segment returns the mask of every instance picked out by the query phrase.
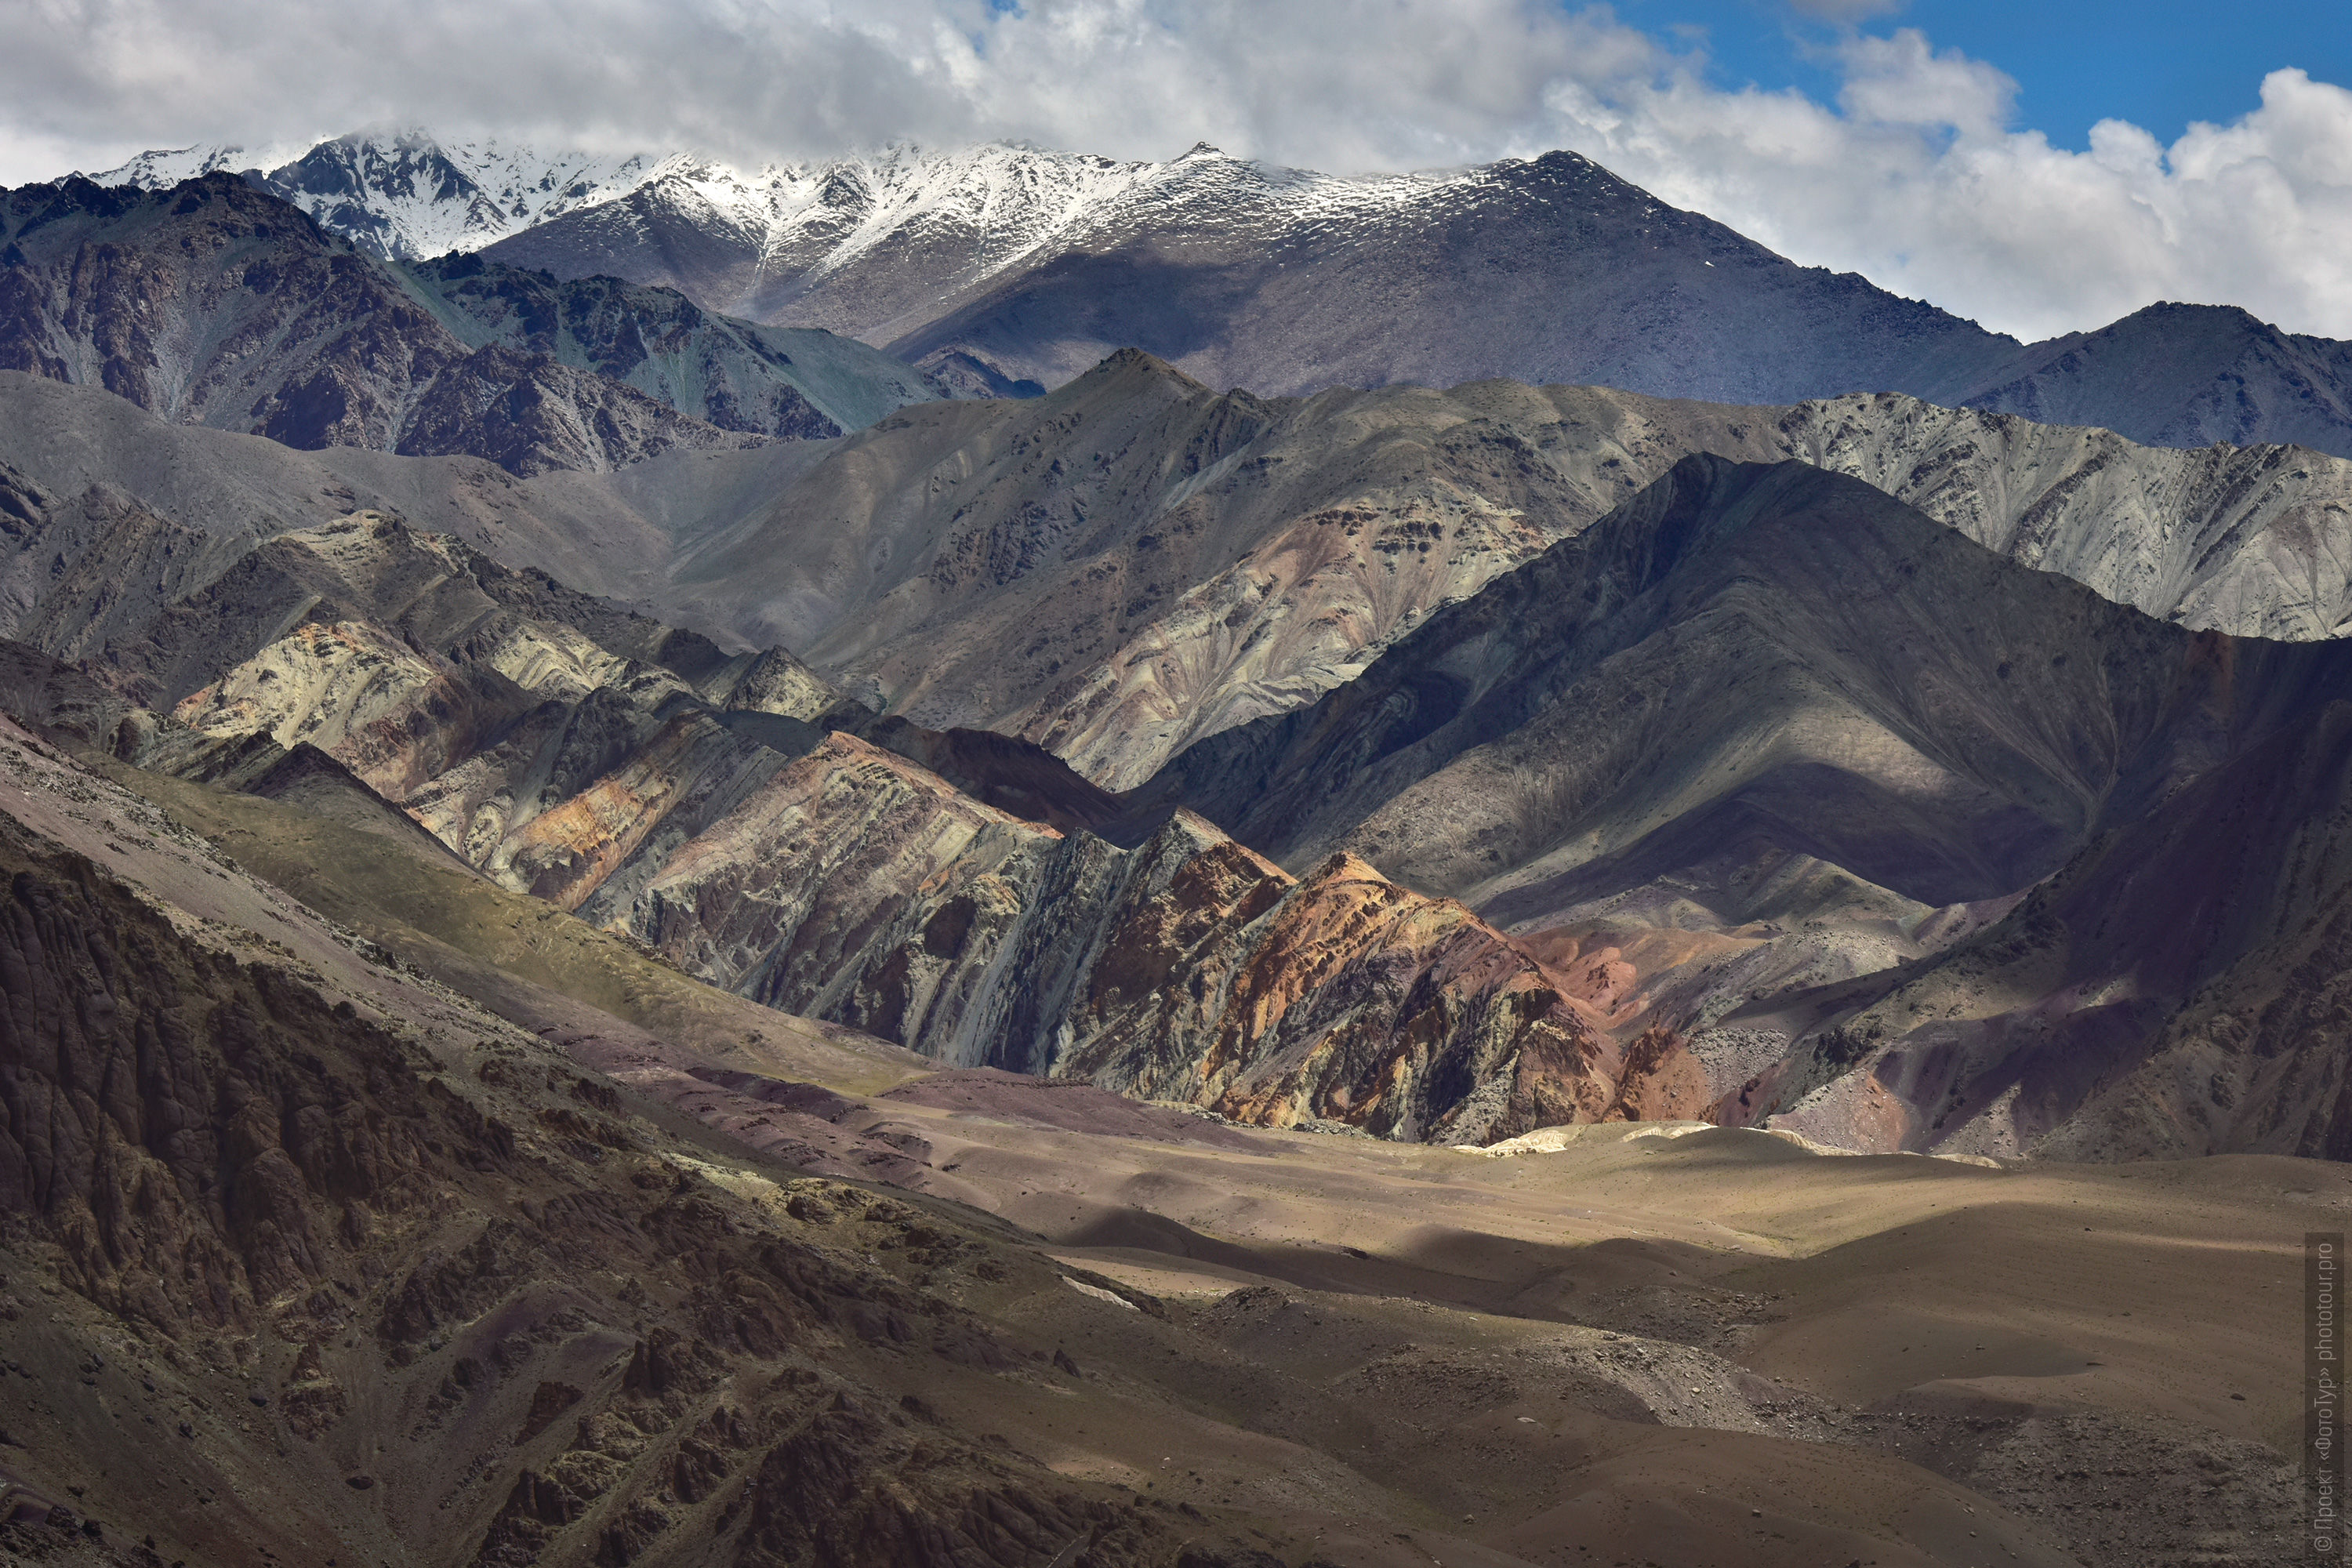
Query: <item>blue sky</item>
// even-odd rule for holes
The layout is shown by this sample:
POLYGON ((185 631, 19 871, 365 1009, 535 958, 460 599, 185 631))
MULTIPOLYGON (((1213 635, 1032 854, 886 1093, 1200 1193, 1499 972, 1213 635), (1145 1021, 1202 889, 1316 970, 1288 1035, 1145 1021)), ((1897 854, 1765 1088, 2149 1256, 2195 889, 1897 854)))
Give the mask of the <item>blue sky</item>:
MULTIPOLYGON (((1885 35, 1899 26, 1918 27, 1937 44, 1996 66, 2020 85, 2014 129, 2042 131, 2055 146, 2082 151, 2093 123, 2111 117, 2136 123, 2169 144, 2194 121, 2226 123, 2257 108, 2259 82, 2273 69, 2298 66, 2318 79, 2352 87, 2352 4, 2289 0, 1919 0, 1874 5, 1815 4, 1813 12, 1873 11, 1855 25, 1862 33, 1885 35)), ((1830 52, 1842 30, 1783 0, 1617 0, 1620 19, 1664 39, 1703 39, 1711 59, 1710 79, 1720 87, 1795 88, 1823 102, 1834 102, 1841 78, 1830 52)))

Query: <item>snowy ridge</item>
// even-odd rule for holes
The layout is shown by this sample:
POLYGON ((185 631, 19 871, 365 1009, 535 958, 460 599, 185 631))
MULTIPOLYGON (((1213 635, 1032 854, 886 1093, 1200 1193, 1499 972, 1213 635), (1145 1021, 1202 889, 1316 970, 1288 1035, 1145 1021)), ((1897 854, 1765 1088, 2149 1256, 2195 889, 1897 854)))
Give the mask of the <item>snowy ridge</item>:
POLYGON ((235 144, 200 144, 180 149, 146 151, 112 169, 80 174, 101 186, 129 185, 146 190, 160 190, 222 169, 239 173, 266 166, 291 156, 293 150, 273 149, 256 155, 235 144))
POLYGON ((115 168, 87 175, 100 184, 160 189, 219 170, 262 173, 257 183, 368 251, 404 261, 475 249, 554 216, 623 196, 689 160, 564 153, 547 154, 494 139, 445 143, 419 132, 387 136, 349 135, 303 150, 279 148, 251 154, 239 146, 217 144, 145 152, 115 168))
POLYGON ((346 135, 292 156, 279 149, 264 157, 221 145, 148 152, 90 179, 154 190, 219 169, 267 169, 259 184, 367 250, 404 261, 481 248, 551 219, 641 193, 700 230, 753 248, 761 272, 821 279, 893 244, 949 247, 941 284, 967 284, 1012 267, 1043 248, 1118 229, 1174 205, 1251 226, 1270 219, 1352 221, 1428 195, 1432 176, 1339 177, 1234 160, 1204 143, 1167 163, 1127 162, 1004 142, 943 150, 904 144, 844 159, 740 167, 685 153, 618 156, 539 151, 494 140, 443 142, 419 131, 386 136, 346 135))

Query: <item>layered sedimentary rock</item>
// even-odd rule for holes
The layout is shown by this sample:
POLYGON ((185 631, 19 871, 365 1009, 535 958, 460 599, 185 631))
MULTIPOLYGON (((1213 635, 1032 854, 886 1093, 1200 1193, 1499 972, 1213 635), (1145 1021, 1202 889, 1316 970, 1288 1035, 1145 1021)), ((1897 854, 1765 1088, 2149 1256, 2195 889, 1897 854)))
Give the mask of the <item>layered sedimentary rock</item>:
POLYGON ((1180 814, 1132 851, 983 808, 903 759, 839 734, 791 765, 640 883, 617 878, 581 908, 585 916, 625 930, 693 973, 785 1010, 845 1023, 953 1064, 1083 1079, 1146 1098, 1187 1101, 1270 1126, 1328 1121, 1397 1138, 1481 1142, 1547 1124, 1692 1110, 1700 1080, 1669 1052, 1632 1063, 1586 1020, 1543 967, 1459 904, 1413 894, 1345 855, 1294 879, 1196 817, 1180 814))

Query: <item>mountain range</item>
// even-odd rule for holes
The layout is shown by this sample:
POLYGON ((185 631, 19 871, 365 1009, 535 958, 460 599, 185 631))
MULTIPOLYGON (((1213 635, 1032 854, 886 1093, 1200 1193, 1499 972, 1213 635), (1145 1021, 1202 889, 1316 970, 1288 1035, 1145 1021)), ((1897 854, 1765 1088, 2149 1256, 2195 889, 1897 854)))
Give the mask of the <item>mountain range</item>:
POLYGON ((178 422, 250 431, 297 447, 354 446, 413 455, 470 453, 523 475, 551 468, 611 468, 658 450, 739 447, 757 437, 834 435, 908 401, 938 395, 902 363, 828 334, 779 332, 708 316, 674 293, 576 285, 455 263, 415 276, 361 254, 281 202, 217 173, 157 194, 83 183, 23 187, 0 198, 2 364, 63 381, 89 381, 178 422))
POLYGON ((2293 1235, 2339 1209, 2351 1143, 2352 360, 2218 307, 2155 306, 2103 331, 2031 346, 1776 255, 1568 153, 1435 174, 1336 179, 1193 151, 1147 164, 994 145, 742 171, 688 155, 598 159, 404 135, 346 137, 282 158, 194 148, 0 196, 0 1558, 126 1567, 207 1562, 786 1568, 1402 1568, 1410 1562, 2199 1565, 2269 1561, 2299 1487, 2293 1235))
MULTIPOLYGON (((1427 175, 1344 178, 1262 165, 1200 146, 1165 163, 1128 163, 1009 145, 937 151, 910 147, 830 163, 741 169, 684 153, 604 160, 470 145, 446 150, 424 134, 331 141, 255 181, 382 256, 417 260, 456 247, 566 279, 602 275, 677 289, 703 306, 772 325, 818 327, 875 343, 969 392, 1003 395, 1060 385, 1120 347, 1141 347, 1212 385, 1276 395, 1412 382, 1443 388, 1486 378, 1608 386, 1666 397, 1773 405, 1855 392, 1900 391, 1933 403, 2108 428, 2148 445, 2293 443, 2352 457, 2352 348, 2284 331, 2230 307, 2156 304, 2102 329, 2026 345, 1847 275, 1793 264, 1707 218, 1675 209, 1572 153, 1427 175)), ((238 161, 235 149, 148 154, 99 178, 152 187, 238 161)))

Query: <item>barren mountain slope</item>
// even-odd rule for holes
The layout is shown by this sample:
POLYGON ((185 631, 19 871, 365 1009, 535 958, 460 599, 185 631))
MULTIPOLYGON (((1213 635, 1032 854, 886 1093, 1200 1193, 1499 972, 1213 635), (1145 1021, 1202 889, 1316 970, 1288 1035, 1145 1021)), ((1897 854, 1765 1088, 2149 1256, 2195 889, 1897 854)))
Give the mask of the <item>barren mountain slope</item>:
MULTIPOLYGON (((1557 970, 1609 1026, 1697 1031, 1689 1046, 1733 1117, 1783 1109, 1859 1051, 1832 1039, 1807 1049, 1830 1065, 1776 1091, 1789 1042, 1900 983, 1855 977, 1917 962, 1979 929, 2099 836, 2136 824, 2187 785, 2221 790, 2229 767, 2315 725, 2352 680, 2342 644, 2296 647, 2168 628, 2057 578, 2021 570, 1861 484, 1793 464, 1767 469, 1693 458, 1618 513, 1404 637, 1358 680, 1297 714, 1249 725, 1193 747, 1137 796, 1139 805, 1185 805, 1296 867, 1346 849, 1412 886, 1463 897, 1557 970), (1804 1016, 1795 1032, 1767 1018, 1786 1005, 1804 1016), (1809 1002, 1789 994, 1853 982, 1809 1002)), ((2091 967, 2154 963, 2145 1008, 2109 1007, 2115 1048, 2136 1059, 2188 991, 2243 949, 2223 946, 2192 965, 2145 931, 2084 959, 2091 967)), ((1916 1097, 1907 1082, 1803 1124, 1818 1134, 1869 1146, 1916 1097)), ((2073 1009, 2074 980, 2036 971, 1981 994, 2042 1029, 2073 1009)), ((2080 921, 2122 900, 2161 926, 2203 931, 2194 878, 2169 902, 2111 889, 2084 901, 2080 921)), ((2294 899, 2263 885, 2223 901, 2246 919, 2301 923, 2294 899)), ((2230 814, 2212 850, 2270 863, 2230 814)), ((2088 1077, 2045 1113, 2035 1136, 2081 1108, 2088 1077)), ((2000 946, 2039 908, 2038 898, 1975 942, 2000 946)), ((2125 993, 2089 985, 2104 1006, 2125 993)))
POLYGON ((385 268, 320 231, 299 212, 226 174, 215 174, 157 194, 103 189, 81 180, 0 193, 0 364, 55 379, 102 385, 173 422, 248 431, 299 447, 356 446, 415 455, 471 453, 521 475, 555 468, 605 468, 669 447, 741 446, 746 437, 721 432, 606 377, 497 345, 468 351, 385 268))
POLYGON ((1724 1016, 1717 1028, 1773 1060, 1710 1113, 1730 1123, 1761 1122, 1832 1134, 1845 1144, 2076 1158, 2171 1158, 2230 1149, 2300 1153, 2339 1161, 2352 1152, 2352 1110, 2343 1050, 2347 975, 2352 968, 2352 861, 2344 835, 2352 785, 2352 703, 2331 701, 2168 798, 2147 817, 2097 839, 2002 920, 1926 965, 1853 986, 1763 1001, 1724 1016))
POLYGON ((1139 804, 1183 803, 1292 864, 1347 847, 1421 884, 1533 921, 1593 862, 1698 813, 1761 812, 1797 836, 1789 844, 1931 904, 1999 897, 2052 870, 2090 835, 2136 818, 2174 788, 2306 712, 2352 674, 2344 647, 2243 641, 2162 625, 2058 577, 2018 567, 1866 485, 1800 464, 1742 465, 1698 456, 1591 528, 1401 638, 1364 676, 1304 711, 1249 725, 1192 748, 1138 795, 1139 804))
POLYGON ((1065 835, 981 807, 901 760, 836 735, 646 873, 626 864, 579 909, 584 917, 626 932, 697 976, 793 1012, 852 1025, 947 1063, 1078 1079, 1129 1094, 1198 1104, 1255 1124, 1325 1122, 1410 1141, 1486 1142, 1552 1122, 1686 1111, 1700 1086, 1667 1051, 1622 1051, 1591 1028, 1542 966, 1457 904, 1422 897, 1342 857, 1296 880, 1198 819, 1178 816, 1136 849, 1122 852, 1082 831, 1065 835))
POLYGON ((1493 385, 1444 395, 1408 389, 1269 404, 1241 394, 1217 395, 1145 355, 1122 354, 1045 400, 911 408, 844 445, 755 511, 684 547, 666 601, 700 624, 719 623, 756 642, 780 641, 919 723, 1000 729, 1038 740, 1102 783, 1130 783, 1187 737, 1283 707, 1347 678, 1384 640, 1599 514, 1692 444, 1769 452, 1769 426, 1757 411, 1657 404, 1601 394, 1493 385))
MULTIPOLYGON (((913 410, 821 456, 775 492, 672 522, 683 546, 663 613, 793 647, 874 701, 927 724, 982 726, 1026 735, 1109 787, 1129 787, 1187 742, 1301 703, 1350 677, 1428 614, 1573 533, 1694 449, 1748 459, 1792 457, 1863 478, 1987 545, 2160 616, 2244 635, 2325 637, 2352 608, 2352 463, 2288 447, 2184 452, 2139 447, 2101 430, 2055 427, 1887 395, 1759 410, 1658 402, 1601 391, 1480 383, 1443 395, 1408 387, 1272 403, 1210 392, 1143 356, 1120 355, 1044 400, 913 410)), ((614 481, 642 488, 664 469, 614 481)))
POLYGON ((704 311, 674 289, 635 287, 607 277, 559 282, 551 276, 454 255, 404 268, 427 305, 457 336, 473 347, 499 344, 610 377, 719 428, 797 439, 831 437, 868 425, 906 404, 935 398, 940 392, 910 367, 861 342, 818 330, 764 327, 704 311))
MULTIPOLYGON (((2173 1565, 2262 1552, 2292 1489, 2291 1333, 2243 1332, 2290 1310, 2294 1258, 2270 1243, 2341 1181, 2309 1163, 2239 1160, 2122 1172, 1822 1157, 1756 1132, 1598 1129, 1512 1159, 1165 1121, 1080 1089, 955 1073, 870 1101, 761 1074, 755 1036, 727 1066, 588 1013, 519 1010, 520 1029, 355 946, 145 807, 0 733, 12 993, 74 1048, 29 1056, 8 1032, 9 1093, 47 1096, 57 1157, 1 1260, 8 1552, 53 1563, 208 1562, 264 1547, 279 1561, 974 1564, 1130 1562, 1163 1568, 1398 1568, 1433 1557, 1496 1568, 1571 1561, 1810 1563, 2173 1565), (804 1177, 751 1151, 789 1125, 912 1190, 804 1177), (143 1020, 173 1043, 152 1071, 100 1079, 143 1020), (226 1107, 189 1091, 191 1072, 236 1087, 226 1107), (114 1013, 53 1005, 73 992, 115 1001, 114 1013), (2131 1269, 2153 1250, 2200 1268, 2131 1269)), ((319 885, 397 850, 271 805, 154 780, 197 819, 241 823, 239 848, 319 885)), ((495 944, 516 960, 579 942, 552 910, 495 944)), ((873 1073, 868 1060, 803 1047, 802 1071, 873 1073)), ((387 938, 417 936, 378 904, 387 938)))

